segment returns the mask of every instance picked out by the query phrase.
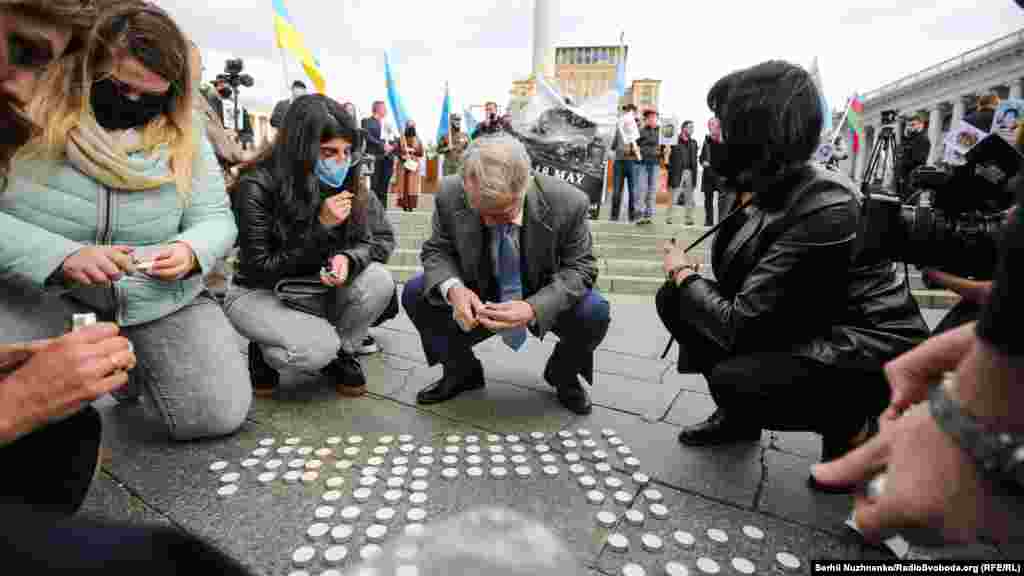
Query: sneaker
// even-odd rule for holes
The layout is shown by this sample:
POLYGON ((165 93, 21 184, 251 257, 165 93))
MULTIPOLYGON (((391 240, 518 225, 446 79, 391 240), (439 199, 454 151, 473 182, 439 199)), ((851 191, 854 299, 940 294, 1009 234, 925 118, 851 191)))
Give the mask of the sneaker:
POLYGON ((254 342, 249 342, 248 349, 248 362, 252 387, 254 395, 258 397, 265 397, 272 396, 278 387, 280 380, 280 374, 266 363, 259 345, 254 342))
POLYGON ((363 339, 355 354, 362 356, 376 354, 381 350, 379 345, 372 336, 368 335, 363 339))
POLYGON ((354 355, 339 351, 337 357, 324 369, 324 373, 332 380, 338 393, 343 396, 354 397, 364 395, 367 391, 365 374, 358 358, 354 355))

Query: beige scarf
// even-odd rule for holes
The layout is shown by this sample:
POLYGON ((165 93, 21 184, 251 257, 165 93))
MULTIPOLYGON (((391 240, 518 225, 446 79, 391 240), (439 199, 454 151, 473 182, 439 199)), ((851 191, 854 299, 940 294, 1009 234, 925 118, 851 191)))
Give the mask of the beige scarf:
POLYGON ((154 158, 132 159, 129 154, 142 150, 142 142, 141 133, 137 130, 109 132, 100 127, 90 114, 82 114, 78 126, 69 132, 66 149, 67 160, 80 171, 110 188, 129 191, 141 191, 154 189, 174 181, 173 177, 159 159, 154 158))

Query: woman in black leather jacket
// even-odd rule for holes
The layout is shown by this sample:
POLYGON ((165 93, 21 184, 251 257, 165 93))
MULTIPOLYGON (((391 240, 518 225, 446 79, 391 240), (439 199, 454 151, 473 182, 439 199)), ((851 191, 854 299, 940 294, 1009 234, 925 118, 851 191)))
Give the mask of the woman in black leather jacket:
POLYGON ((678 440, 687 445, 709 445, 759 440, 762 429, 815 431, 823 435, 823 461, 843 454, 870 432, 870 424, 887 404, 889 390, 882 371, 883 363, 926 339, 928 331, 916 303, 890 263, 859 262, 857 240, 861 230, 860 197, 848 180, 808 164, 818 144, 823 119, 818 92, 807 71, 786 62, 771 61, 722 77, 711 90, 707 100, 721 122, 725 149, 714 169, 737 194, 732 210, 750 202, 726 221, 713 240, 712 265, 716 280, 704 278, 677 247, 665 247, 667 281, 657 295, 657 313, 680 345, 679 371, 703 373, 718 408, 707 421, 682 430, 678 440))
MULTIPOLYGON (((374 260, 374 246, 368 214, 366 189, 356 184, 354 193, 343 188, 361 138, 355 119, 333 100, 320 94, 298 97, 289 108, 273 146, 242 171, 233 196, 239 231, 240 267, 225 301, 226 314, 241 334, 250 340, 248 355, 253 389, 259 395, 275 391, 281 371, 324 372, 342 395, 353 396, 365 393, 365 376, 357 357, 370 325, 383 312, 396 289, 390 272, 374 260), (311 278, 336 289, 328 292, 330 320, 288 307, 279 300, 273 289, 283 279, 311 278)), ((357 173, 351 182, 360 183, 357 173)))

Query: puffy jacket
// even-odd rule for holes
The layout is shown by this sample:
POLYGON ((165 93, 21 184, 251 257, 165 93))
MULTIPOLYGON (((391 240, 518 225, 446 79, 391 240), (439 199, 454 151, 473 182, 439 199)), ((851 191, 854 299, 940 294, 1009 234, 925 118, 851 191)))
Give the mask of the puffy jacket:
POLYGON ((640 136, 637 141, 644 164, 657 164, 660 160, 659 148, 660 136, 660 132, 659 128, 652 128, 645 125, 640 128, 640 136))
POLYGON ((273 209, 278 193, 278 184, 265 168, 255 167, 240 176, 234 195, 234 208, 238 224, 240 260, 239 270, 234 279, 235 283, 252 288, 272 289, 280 279, 316 276, 331 258, 339 254, 347 255, 350 263, 349 281, 359 275, 374 259, 374 254, 382 255, 383 251, 373 244, 369 221, 364 221, 357 227, 352 220, 334 228, 325 228, 317 220, 306 235, 291 234, 286 241, 274 227, 273 209))
POLYGON ((860 229, 860 196, 849 181, 829 171, 809 167, 784 186, 789 188, 783 204, 778 209, 765 209, 753 204, 744 210, 744 222, 723 228, 716 237, 712 249, 712 260, 717 282, 692 275, 678 289, 682 317, 703 335, 733 354, 783 350, 830 365, 876 368, 928 338, 929 332, 917 305, 891 263, 859 263, 857 241, 860 229))
MULTIPOLYGON (((200 122, 196 118, 194 132, 198 142, 190 204, 182 207, 174 182, 149 190, 129 191, 109 188, 81 172, 67 161, 17 160, 7 189, 0 197, 0 278, 4 281, 27 281, 39 287, 64 281, 59 271, 65 259, 82 248, 91 245, 153 246, 179 241, 187 243, 196 255, 202 271, 176 281, 163 281, 141 274, 125 277, 111 286, 74 288, 69 295, 104 313, 112 313, 114 321, 123 326, 142 324, 167 316, 192 302, 203 291, 202 278, 233 245, 237 233, 220 168, 200 122)), ((169 173, 166 149, 162 148, 149 158, 137 152, 129 157, 153 176, 169 173)))

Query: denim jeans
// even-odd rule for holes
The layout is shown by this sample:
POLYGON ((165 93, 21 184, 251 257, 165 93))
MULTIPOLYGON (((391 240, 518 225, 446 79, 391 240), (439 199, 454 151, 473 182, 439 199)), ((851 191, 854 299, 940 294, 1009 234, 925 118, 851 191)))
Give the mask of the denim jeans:
POLYGON ((225 299, 225 310, 229 319, 243 336, 260 345, 267 364, 278 371, 318 372, 337 357, 339 350, 354 354, 368 333, 369 327, 387 307, 395 292, 395 286, 391 273, 380 263, 372 263, 347 285, 338 289, 339 309, 343 310, 336 324, 332 325, 326 319, 286 307, 274 294, 272 290, 232 286, 225 299))
POLYGON ((624 186, 628 186, 626 193, 626 220, 632 222, 636 216, 635 198, 637 197, 636 190, 636 160, 614 160, 613 167, 613 190, 610 220, 619 221, 624 186))
POLYGON ((658 189, 660 166, 656 163, 650 163, 638 162, 636 165, 636 178, 637 184, 636 205, 636 209, 638 217, 653 218, 655 214, 656 200, 656 196, 658 189))
MULTIPOLYGON (((161 422, 173 439, 186 440, 227 435, 237 430, 247 416, 252 396, 245 359, 237 345, 237 336, 216 301, 204 293, 178 311, 152 322, 122 328, 122 334, 133 343, 138 365, 131 373, 132 380, 138 384, 147 415, 161 422)), ((0 283, 0 324, 3 328, 3 342, 12 342, 59 336, 66 331, 71 314, 89 311, 85 306, 72 300, 26 287, 0 283)))

